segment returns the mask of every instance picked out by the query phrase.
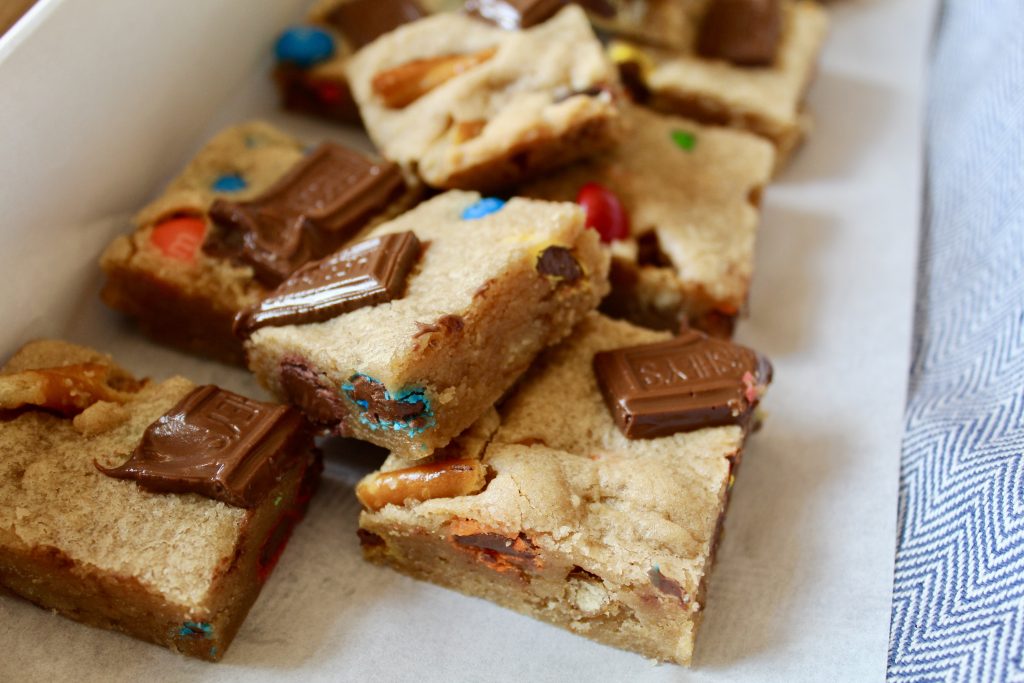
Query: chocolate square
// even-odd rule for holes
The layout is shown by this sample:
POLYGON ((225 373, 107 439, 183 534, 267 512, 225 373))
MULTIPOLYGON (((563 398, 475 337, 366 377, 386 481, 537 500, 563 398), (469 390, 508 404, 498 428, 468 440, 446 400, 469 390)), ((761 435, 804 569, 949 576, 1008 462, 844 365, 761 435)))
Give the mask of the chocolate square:
POLYGON ((377 162, 359 153, 328 141, 320 145, 261 195, 243 203, 218 198, 208 213, 219 229, 211 230, 203 249, 214 256, 231 258, 252 266, 258 280, 269 286, 277 285, 298 268, 309 261, 326 256, 350 238, 374 216, 386 208, 405 188, 403 177, 397 166, 389 162, 377 162))
POLYGON ((393 30, 399 26, 423 18, 428 14, 416 0, 351 0, 338 5, 325 16, 325 20, 342 35, 355 51, 370 43, 380 36, 393 30))
POLYGON ((136 480, 143 488, 158 492, 195 493, 241 507, 253 507, 263 499, 293 462, 312 448, 312 430, 305 418, 293 408, 256 401, 211 385, 197 387, 168 412, 149 426, 129 459, 119 467, 108 469, 96 466, 111 477, 136 480))
POLYGON ((765 387, 771 380, 772 368, 767 359, 747 348, 725 341, 710 338, 699 332, 688 330, 675 339, 646 345, 623 348, 596 354, 593 362, 596 379, 617 426, 629 438, 652 438, 714 426, 747 423, 765 387))
POLYGON ((782 36, 782 8, 779 0, 713 0, 707 10, 701 25, 696 51, 703 57, 722 59, 737 65, 750 67, 769 66, 774 62, 782 36))
POLYGON ((260 327, 321 322, 364 306, 374 305, 400 297, 404 292, 406 279, 420 252, 420 243, 412 232, 403 232, 383 235, 356 243, 322 260, 303 267, 255 307, 240 315, 236 323, 236 331, 246 337, 260 327))

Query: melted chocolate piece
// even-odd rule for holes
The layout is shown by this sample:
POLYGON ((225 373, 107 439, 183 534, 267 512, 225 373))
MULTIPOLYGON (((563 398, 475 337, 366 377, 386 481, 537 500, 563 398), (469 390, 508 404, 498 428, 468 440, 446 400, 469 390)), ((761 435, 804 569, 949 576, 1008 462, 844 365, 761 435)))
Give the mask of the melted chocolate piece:
POLYGON ((358 242, 322 260, 304 266, 258 304, 238 316, 235 326, 236 335, 247 336, 260 327, 315 323, 331 319, 350 311, 399 298, 403 295, 407 277, 420 252, 420 243, 412 232, 402 232, 383 235, 358 242))
POLYGON ((637 252, 637 264, 643 266, 650 266, 666 268, 672 268, 673 264, 669 256, 662 250, 657 232, 652 230, 638 236, 636 239, 638 251, 637 252))
POLYGON ((358 375, 352 381, 352 388, 349 394, 351 399, 359 405, 365 405, 365 418, 375 423, 394 423, 398 422, 409 423, 423 414, 427 408, 426 401, 409 401, 397 400, 390 397, 384 385, 363 375, 358 375))
POLYGON ((607 19, 615 17, 618 13, 614 4, 608 0, 577 0, 576 4, 578 4, 588 12, 607 19))
POLYGON ((671 340, 645 345, 618 349, 596 354, 593 363, 598 385, 617 425, 628 438, 652 438, 713 426, 747 424, 764 388, 771 380, 772 368, 767 359, 751 350, 727 341, 712 339, 697 331, 688 330, 671 340))
POLYGON ((245 202, 217 199, 208 212, 218 229, 211 230, 203 246, 204 251, 216 257, 229 258, 252 266, 259 281, 268 286, 275 286, 308 261, 323 257, 335 250, 405 190, 404 180, 397 166, 389 162, 375 162, 363 155, 333 143, 323 143, 256 199, 245 202))
POLYGON ((300 360, 287 359, 281 363, 280 382, 289 402, 299 408, 310 420, 319 425, 332 426, 342 421, 348 412, 339 391, 331 389, 308 364, 300 360))
POLYGON ((569 4, 568 0, 467 0, 464 6, 464 11, 507 30, 525 29, 545 21, 554 15, 565 5, 569 4))
POLYGON ((536 268, 539 273, 556 278, 571 284, 583 277, 583 270, 568 248, 561 246, 549 246, 537 256, 536 268))
POLYGON ((382 35, 404 24, 418 20, 429 14, 416 0, 352 0, 338 5, 325 16, 325 21, 343 35, 354 51, 372 42, 382 35))
POLYGON ((741 66, 769 66, 775 59, 781 37, 782 27, 782 14, 779 0, 714 0, 708 9, 701 26, 697 48, 699 54, 704 57, 722 59, 741 66))
POLYGON ((648 577, 653 587, 659 591, 677 599, 681 606, 685 607, 690 603, 690 598, 682 588, 679 582, 664 575, 656 565, 648 571, 648 577))
POLYGON ((149 426, 128 461, 117 467, 108 469, 96 464, 99 470, 111 477, 135 480, 142 487, 155 492, 195 493, 239 507, 251 508, 259 504, 299 456, 312 450, 312 431, 307 421, 294 408, 255 401, 211 385, 197 387, 168 412, 149 426))
POLYGON ((464 535, 453 535, 452 539, 456 544, 467 547, 489 551, 519 559, 533 561, 537 556, 537 549, 524 534, 520 533, 517 538, 510 538, 498 533, 491 533, 486 532, 464 535))
POLYGON ((611 89, 607 86, 601 85, 595 85, 585 88, 572 90, 568 90, 556 96, 553 100, 555 104, 560 103, 577 96, 598 97, 605 93, 613 96, 611 89))
POLYGON ((385 540, 379 535, 364 529, 360 528, 356 530, 360 545, 363 549, 378 548, 384 547, 386 544, 385 540))
POLYGON ((624 88, 634 102, 641 104, 646 103, 650 98, 651 92, 647 86, 642 67, 638 62, 632 61, 626 61, 618 64, 618 71, 624 88))

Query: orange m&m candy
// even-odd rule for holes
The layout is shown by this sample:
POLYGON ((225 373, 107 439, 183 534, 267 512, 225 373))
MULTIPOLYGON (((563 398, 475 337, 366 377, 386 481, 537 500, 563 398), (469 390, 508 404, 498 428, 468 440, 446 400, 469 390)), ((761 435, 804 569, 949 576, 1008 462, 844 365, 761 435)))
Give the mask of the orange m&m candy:
POLYGON ((191 215, 184 215, 165 219, 154 227, 150 239, 151 243, 166 257, 188 263, 193 263, 198 249, 204 240, 206 229, 206 222, 202 217, 191 215))

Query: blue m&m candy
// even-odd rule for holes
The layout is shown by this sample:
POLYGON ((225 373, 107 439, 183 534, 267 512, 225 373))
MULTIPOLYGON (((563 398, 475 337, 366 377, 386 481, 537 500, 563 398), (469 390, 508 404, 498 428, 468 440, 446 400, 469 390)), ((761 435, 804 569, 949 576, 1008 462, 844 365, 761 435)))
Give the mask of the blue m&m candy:
POLYGON ((245 189, 247 182, 239 174, 226 174, 217 178, 212 185, 213 190, 219 192, 236 192, 245 189))
POLYGON ((308 68, 329 58, 335 53, 334 38, 326 31, 318 28, 307 26, 295 26, 285 30, 278 39, 275 45, 275 54, 278 61, 282 63, 290 63, 304 68, 308 68))
POLYGON ((499 198, 491 197, 487 197, 481 199, 464 209, 461 215, 461 219, 468 220, 478 219, 498 211, 505 205, 505 201, 499 198))

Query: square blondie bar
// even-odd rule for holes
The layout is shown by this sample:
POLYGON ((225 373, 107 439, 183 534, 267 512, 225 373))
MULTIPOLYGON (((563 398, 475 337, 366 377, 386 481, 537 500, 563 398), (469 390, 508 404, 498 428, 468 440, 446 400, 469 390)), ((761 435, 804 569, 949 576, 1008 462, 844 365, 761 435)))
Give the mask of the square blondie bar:
MULTIPOLYGON (((646 105, 663 112, 683 116, 707 124, 728 126, 749 131, 771 141, 777 149, 777 168, 784 166, 805 135, 810 125, 810 118, 804 108, 805 95, 814 75, 827 28, 827 11, 812 0, 783 0, 760 4, 765 6, 778 5, 778 37, 770 58, 763 63, 738 63, 721 56, 703 55, 700 49, 703 22, 690 32, 689 45, 678 44, 669 49, 616 40, 609 46, 609 53, 619 65, 630 65, 637 97, 646 105)), ((696 16, 705 17, 717 0, 702 0, 703 8, 696 16)))
POLYGON ((571 5, 549 20, 526 30, 507 31, 461 13, 438 14, 401 27, 365 47, 351 59, 347 73, 368 132, 385 157, 418 174, 426 184, 434 187, 485 190, 507 186, 542 170, 562 165, 609 147, 618 141, 618 75, 593 33, 583 11, 571 5))
POLYGON ((292 268, 332 250, 367 226, 407 207, 416 197, 395 166, 329 142, 310 152, 297 140, 262 122, 251 122, 230 127, 213 138, 155 200, 141 210, 134 220, 134 233, 117 237, 105 250, 99 262, 107 278, 101 294, 106 304, 130 316, 154 340, 226 362, 243 364, 242 343, 232 333, 232 320, 241 310, 259 300, 292 268))
POLYGON ((200 659, 219 660, 231 643, 305 509, 321 470, 310 427, 294 410, 250 400, 211 386, 199 387, 180 377, 157 383, 137 380, 99 352, 61 342, 41 341, 24 346, 0 373, 0 588, 80 622, 134 636, 200 659))
POLYGON ((606 294, 609 257, 594 231, 584 228, 582 212, 576 205, 514 198, 506 204, 468 192, 450 191, 373 230, 366 241, 323 261, 316 272, 301 272, 248 317, 254 321, 247 346, 249 365, 262 384, 276 395, 302 408, 313 420, 336 431, 381 445, 408 459, 420 459, 448 443, 487 410, 527 368, 542 349, 561 340, 606 294), (344 295, 373 278, 348 272, 360 261, 395 266, 399 249, 413 257, 405 265, 407 282, 394 290, 399 296, 347 312, 313 307, 314 319, 297 309, 326 291, 344 295), (268 315, 271 323, 262 327, 259 321, 268 315), (394 243, 385 249, 377 240, 394 243))
MULTIPOLYGON (((486 599, 601 642, 661 660, 688 665, 705 605, 705 591, 736 467, 740 461, 753 410, 771 377, 770 365, 747 349, 692 332, 678 339, 592 313, 561 346, 545 353, 507 400, 430 463, 412 467, 394 457, 360 483, 356 492, 366 509, 360 517, 360 536, 366 558, 418 578, 486 599), (611 411, 595 369, 610 351, 608 368, 625 359, 641 384, 625 392, 611 411), (672 422, 673 399, 665 402, 667 393, 694 403, 682 422, 672 422), (702 401, 719 390, 733 397, 702 401)), ((610 373, 611 394, 629 376, 610 373)))
POLYGON ((771 144, 743 131, 704 126, 682 118, 661 115, 636 106, 626 106, 623 113, 630 132, 630 142, 596 158, 553 173, 519 188, 521 195, 553 200, 573 200, 587 183, 596 183, 616 196, 627 214, 633 235, 613 245, 612 292, 602 304, 602 311, 647 327, 676 331, 682 322, 723 337, 731 333, 735 319, 745 305, 753 271, 755 239, 760 217, 759 207, 762 189, 770 179, 775 157, 771 144))

